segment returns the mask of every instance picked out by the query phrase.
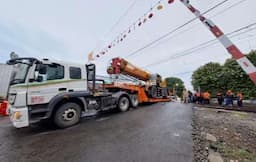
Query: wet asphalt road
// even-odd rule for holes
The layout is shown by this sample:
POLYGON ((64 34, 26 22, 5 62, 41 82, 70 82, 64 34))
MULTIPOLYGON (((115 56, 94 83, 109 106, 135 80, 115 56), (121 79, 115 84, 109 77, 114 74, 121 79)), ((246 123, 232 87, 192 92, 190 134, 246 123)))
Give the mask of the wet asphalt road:
POLYGON ((160 103, 152 105, 143 106, 125 113, 109 113, 88 119, 83 119, 81 123, 73 127, 63 130, 55 129, 39 125, 23 129, 14 129, 7 118, 0 117, 0 162, 10 162, 21 161, 27 162, 31 161, 36 162, 42 161, 67 162, 122 162, 159 162, 163 161, 170 162, 192 162, 193 156, 193 149, 191 120, 192 114, 192 105, 185 105, 178 103, 160 103))

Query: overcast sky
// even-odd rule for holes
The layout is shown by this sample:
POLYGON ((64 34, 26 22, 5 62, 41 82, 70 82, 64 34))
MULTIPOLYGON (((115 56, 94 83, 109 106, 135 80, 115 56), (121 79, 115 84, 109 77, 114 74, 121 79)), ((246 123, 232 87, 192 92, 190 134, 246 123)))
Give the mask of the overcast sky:
MULTIPOLYGON (((9 58, 9 54, 12 50, 24 57, 50 58, 87 64, 87 54, 93 50, 97 53, 128 28, 132 24, 146 12, 158 1, 152 0, 110 0, 106 1, 98 0, 45 0, 41 1, 29 0, 0 0, 0 62, 5 62, 9 58), (130 6, 132 6, 128 13, 118 22, 117 21, 130 6), (113 28, 116 23, 118 24, 113 28)), ((199 21, 195 21, 169 36, 151 47, 141 51, 130 57, 126 56, 168 32, 183 24, 194 17, 178 0, 171 5, 167 3, 167 0, 163 0, 162 4, 164 8, 161 10, 153 10, 154 17, 138 28, 137 24, 135 30, 128 34, 125 40, 109 50, 109 52, 95 61, 97 68, 97 73, 105 75, 106 68, 111 58, 118 56, 123 57, 139 67, 146 67, 147 70, 153 73, 160 73, 163 77, 172 76, 180 77, 184 81, 186 86, 191 90, 191 72, 200 66, 210 61, 223 63, 226 58, 230 57, 224 48, 218 43, 196 51, 184 56, 180 56, 184 51, 214 38, 214 37, 199 21), (145 66, 161 60, 169 58, 174 55, 179 57, 175 57, 164 63, 158 63, 151 66, 145 66)), ((228 2, 206 14, 206 17, 211 17, 214 22, 226 33, 228 33, 248 25, 256 22, 256 13, 255 15, 256 4, 256 0, 229 0, 228 2), (241 1, 240 5, 231 6, 241 1)), ((245 54, 256 47, 256 30, 249 30, 251 31, 230 38, 245 54)), ((223 0, 190 0, 193 5, 203 12, 222 1, 223 0)))

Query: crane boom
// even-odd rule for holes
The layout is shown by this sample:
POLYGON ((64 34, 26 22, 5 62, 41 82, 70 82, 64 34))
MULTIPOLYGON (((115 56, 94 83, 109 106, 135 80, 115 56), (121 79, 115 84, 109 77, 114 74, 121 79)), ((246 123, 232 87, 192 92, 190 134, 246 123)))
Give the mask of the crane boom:
POLYGON ((126 59, 120 58, 113 58, 110 66, 109 66, 107 70, 108 74, 122 74, 131 76, 135 78, 143 81, 147 81, 150 80, 151 76, 152 75, 148 72, 144 70, 139 68, 125 60, 126 59))
POLYGON ((218 26, 214 24, 211 20, 204 17, 200 12, 200 11, 190 4, 189 0, 180 0, 198 19, 209 29, 220 42, 232 56, 246 73, 254 83, 256 86, 256 69, 255 67, 247 57, 237 48, 235 44, 233 44, 231 40, 224 34, 218 26))

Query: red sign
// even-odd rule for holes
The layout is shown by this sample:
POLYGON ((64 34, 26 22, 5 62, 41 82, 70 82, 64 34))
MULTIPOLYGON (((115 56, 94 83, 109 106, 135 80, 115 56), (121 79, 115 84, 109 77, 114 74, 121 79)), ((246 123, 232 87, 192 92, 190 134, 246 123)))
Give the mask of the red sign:
POLYGON ((33 104, 38 103, 42 103, 44 101, 44 97, 40 96, 35 96, 31 97, 31 103, 35 103, 33 104))

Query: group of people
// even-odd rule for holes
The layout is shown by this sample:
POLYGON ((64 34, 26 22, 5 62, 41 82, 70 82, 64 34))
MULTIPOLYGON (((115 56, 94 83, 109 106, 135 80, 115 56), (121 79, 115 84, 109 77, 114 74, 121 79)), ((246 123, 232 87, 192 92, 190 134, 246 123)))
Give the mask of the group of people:
POLYGON ((199 93, 201 92, 196 92, 192 97, 192 101, 193 103, 204 104, 210 104, 210 100, 211 96, 209 92, 207 91, 205 92, 203 92, 199 93))
POLYGON ((216 96, 217 96, 218 104, 221 106, 226 105, 224 106, 232 105, 232 107, 234 103, 233 102, 234 99, 237 99, 237 106, 242 107, 243 105, 243 96, 242 92, 238 92, 236 96, 234 94, 231 90, 229 90, 224 94, 223 94, 220 92, 218 92, 216 96))
POLYGON ((184 103, 193 103, 206 104, 210 104, 210 96, 211 96, 209 92, 208 91, 203 93, 200 93, 198 92, 193 95, 193 93, 192 92, 185 89, 183 91, 183 99, 182 99, 184 103))
MULTIPOLYGON (((193 103, 202 104, 210 104, 211 95, 208 91, 204 92, 197 92, 194 94, 191 92, 184 89, 183 94, 183 102, 185 103, 189 103, 189 102, 193 103)), ((244 106, 243 105, 243 94, 240 92, 238 92, 236 96, 235 96, 231 90, 229 90, 224 94, 220 92, 219 91, 216 95, 218 102, 219 105, 221 106, 225 106, 232 105, 232 107, 234 103, 232 102, 236 99, 237 101, 237 105, 240 107, 244 106)))

